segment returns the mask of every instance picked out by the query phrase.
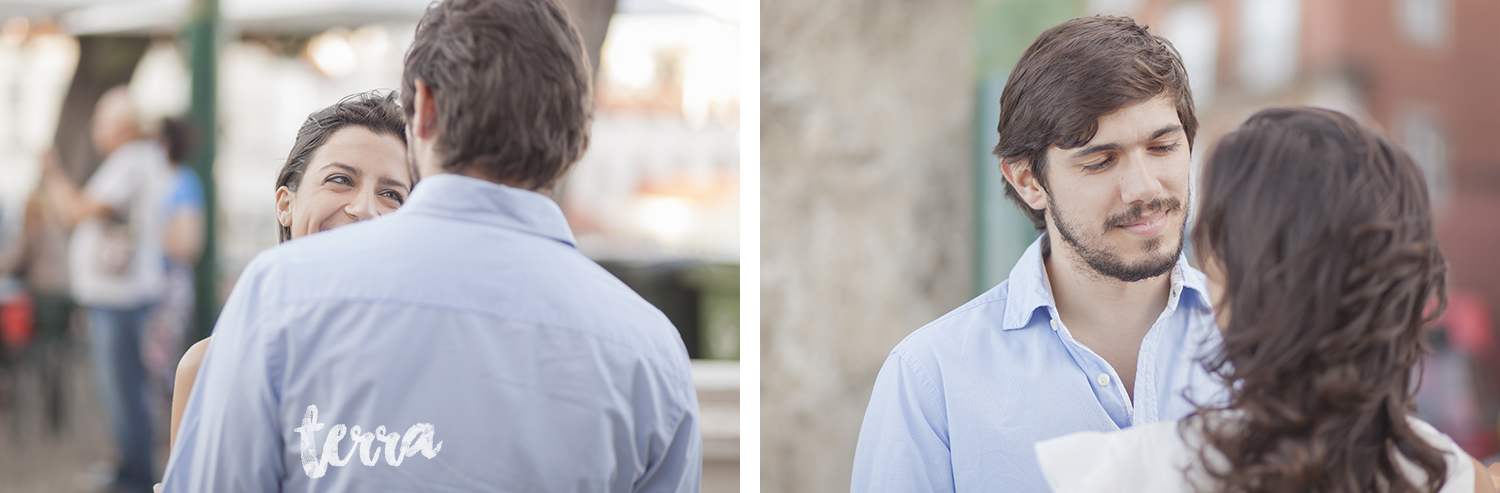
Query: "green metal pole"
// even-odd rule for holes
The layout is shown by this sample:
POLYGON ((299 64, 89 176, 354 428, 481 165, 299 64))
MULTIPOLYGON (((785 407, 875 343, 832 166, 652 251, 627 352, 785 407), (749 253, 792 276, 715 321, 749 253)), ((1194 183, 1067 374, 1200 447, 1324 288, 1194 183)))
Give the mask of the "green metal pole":
POLYGON ((990 153, 998 141, 997 128, 1000 108, 999 99, 1009 74, 1024 52, 1042 31, 1083 13, 1082 0, 974 0, 974 36, 976 59, 975 165, 976 207, 975 251, 976 255, 975 295, 984 292, 1007 278, 1012 267, 1039 234, 1030 221, 1017 207, 1005 198, 1005 186, 998 159, 990 153))
POLYGON ((220 310, 219 299, 217 292, 219 273, 217 257, 217 211, 214 166, 216 147, 217 58, 219 35, 219 0, 192 0, 190 19, 184 30, 184 37, 189 43, 191 75, 191 94, 190 111, 191 119, 199 126, 199 149, 191 164, 201 179, 204 196, 204 237, 203 252, 195 270, 195 319, 190 342, 194 342, 210 335, 220 310))

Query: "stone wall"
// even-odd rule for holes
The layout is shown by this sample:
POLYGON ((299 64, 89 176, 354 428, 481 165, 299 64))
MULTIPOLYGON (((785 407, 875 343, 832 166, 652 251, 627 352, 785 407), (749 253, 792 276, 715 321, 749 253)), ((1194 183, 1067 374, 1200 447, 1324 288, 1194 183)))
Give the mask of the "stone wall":
POLYGON ((768 492, 846 492, 858 433, 876 375, 889 350, 907 334, 971 298, 973 281, 974 207, 972 144, 974 77, 970 0, 767 0, 762 3, 761 137, 762 141, 762 489, 768 492))

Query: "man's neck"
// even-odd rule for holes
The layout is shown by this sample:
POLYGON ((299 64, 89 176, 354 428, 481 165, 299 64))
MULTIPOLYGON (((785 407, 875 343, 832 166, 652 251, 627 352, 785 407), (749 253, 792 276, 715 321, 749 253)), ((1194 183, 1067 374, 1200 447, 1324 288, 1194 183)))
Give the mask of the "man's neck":
POLYGON ((1089 348, 1113 367, 1130 399, 1134 399, 1134 385, 1140 348, 1146 335, 1165 308, 1170 296, 1171 272, 1137 282, 1125 282, 1105 276, 1093 270, 1071 249, 1057 243, 1054 235, 1049 234, 1046 240, 1050 242, 1052 254, 1044 259, 1044 269, 1047 274, 1059 317, 1073 339, 1089 348))
POLYGON ((1051 254, 1043 261, 1058 313, 1075 337, 1118 339, 1122 337, 1132 338, 1138 343, 1166 306, 1171 291, 1171 273, 1135 282, 1126 282, 1105 276, 1093 270, 1074 252, 1054 235, 1049 234, 1045 241, 1051 242, 1051 254))
POLYGON ((521 183, 514 180, 503 180, 490 177, 475 168, 462 166, 454 169, 443 169, 437 163, 441 162, 440 158, 433 156, 420 161, 417 166, 420 177, 424 178, 444 174, 449 174, 468 177, 496 183, 514 188, 536 191, 526 183, 521 183))

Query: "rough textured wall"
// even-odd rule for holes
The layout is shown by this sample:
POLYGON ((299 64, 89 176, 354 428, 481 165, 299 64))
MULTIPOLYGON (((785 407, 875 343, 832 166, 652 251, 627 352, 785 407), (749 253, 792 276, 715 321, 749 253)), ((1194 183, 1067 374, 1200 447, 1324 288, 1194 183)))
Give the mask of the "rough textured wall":
POLYGON ((857 435, 875 377, 889 350, 907 334, 966 301, 972 293, 974 227, 972 165, 973 59, 969 0, 767 0, 762 3, 762 488, 768 492, 847 492, 857 435))

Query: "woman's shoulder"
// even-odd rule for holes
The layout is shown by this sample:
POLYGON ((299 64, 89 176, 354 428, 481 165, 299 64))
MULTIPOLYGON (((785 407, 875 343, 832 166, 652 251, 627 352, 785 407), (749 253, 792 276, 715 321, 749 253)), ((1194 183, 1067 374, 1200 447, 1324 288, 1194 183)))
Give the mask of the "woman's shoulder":
MULTIPOLYGON (((1471 458, 1451 437, 1424 421, 1414 416, 1408 416, 1407 421, 1417 435, 1444 454, 1444 459, 1447 466, 1447 479, 1439 493, 1467 493, 1473 491, 1477 472, 1471 458)), ((1398 461, 1406 473, 1415 479, 1425 477, 1419 468, 1403 458, 1398 461)))
POLYGON ((1060 493, 1122 491, 1193 492, 1193 479, 1201 476, 1196 470, 1200 462, 1197 444, 1195 421, 1167 421, 1140 425, 1114 432, 1080 432, 1037 443, 1035 449, 1044 476, 1053 490, 1060 493))
MULTIPOLYGON (((1186 420, 1147 424, 1113 432, 1080 432, 1040 442, 1034 446, 1044 476, 1053 490, 1060 493, 1131 491, 1186 492, 1195 490, 1194 484, 1206 484, 1209 479, 1203 464, 1204 451, 1201 432, 1205 424, 1217 427, 1233 426, 1234 413, 1211 413, 1186 420)), ((1420 419, 1408 416, 1408 421, 1418 436, 1444 453, 1447 466, 1447 479, 1440 493, 1467 493, 1473 491, 1476 471, 1471 459, 1454 440, 1420 419)), ((1421 482, 1421 470, 1403 459, 1399 459, 1410 478, 1421 482)), ((1217 454, 1210 450, 1208 460, 1216 460, 1217 454)))

